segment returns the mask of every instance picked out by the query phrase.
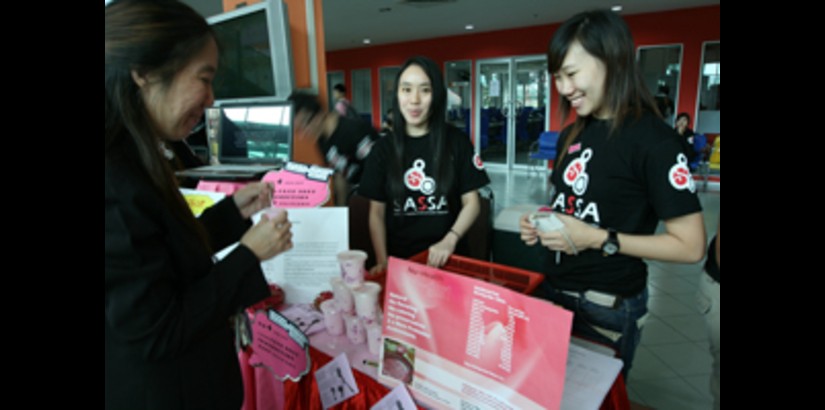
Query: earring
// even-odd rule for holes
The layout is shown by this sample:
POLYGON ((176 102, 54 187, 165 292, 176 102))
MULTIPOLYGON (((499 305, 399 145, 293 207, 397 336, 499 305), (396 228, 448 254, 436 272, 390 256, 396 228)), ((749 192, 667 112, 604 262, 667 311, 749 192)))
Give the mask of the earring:
POLYGON ((168 147, 165 142, 161 141, 159 143, 159 149, 160 151, 168 161, 174 159, 175 155, 173 151, 169 148, 168 147))

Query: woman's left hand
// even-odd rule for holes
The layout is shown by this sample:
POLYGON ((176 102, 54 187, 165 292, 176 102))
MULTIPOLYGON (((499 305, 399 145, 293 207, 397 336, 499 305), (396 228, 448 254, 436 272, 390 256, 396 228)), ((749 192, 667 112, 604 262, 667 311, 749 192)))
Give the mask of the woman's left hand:
POLYGON ((430 266, 439 267, 443 266, 454 252, 457 241, 454 239, 452 234, 448 234, 444 239, 430 246, 429 251, 427 264, 430 266))
POLYGON ((271 206, 272 201, 273 189, 272 185, 268 183, 259 182, 249 184, 238 191, 232 196, 244 219, 248 219, 252 215, 261 210, 271 206))

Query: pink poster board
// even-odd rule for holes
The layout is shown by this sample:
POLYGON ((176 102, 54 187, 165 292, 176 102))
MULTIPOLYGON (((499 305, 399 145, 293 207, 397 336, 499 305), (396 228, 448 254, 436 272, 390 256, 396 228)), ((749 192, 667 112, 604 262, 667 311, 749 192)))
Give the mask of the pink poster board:
POLYGON ((394 386, 404 381, 419 402, 437 409, 487 408, 506 409, 560 409, 572 321, 572 313, 549 303, 485 282, 396 258, 390 258, 385 290, 383 331, 384 339, 379 366, 379 381, 394 386))

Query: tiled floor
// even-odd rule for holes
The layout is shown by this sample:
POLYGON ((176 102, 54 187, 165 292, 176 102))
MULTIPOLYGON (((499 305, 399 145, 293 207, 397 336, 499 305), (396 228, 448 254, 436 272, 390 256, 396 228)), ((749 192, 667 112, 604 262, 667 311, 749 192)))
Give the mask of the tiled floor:
MULTIPOLYGON (((704 321, 696 309, 694 300, 703 264, 680 264, 656 262, 649 262, 649 310, 651 314, 643 330, 641 343, 637 351, 628 382, 628 391, 631 401, 656 409, 679 410, 702 410, 712 408, 712 399, 709 392, 709 383, 711 363, 704 321)), ((488 170, 495 197, 495 214, 513 204, 548 204, 548 191, 544 177, 511 171, 509 175, 502 172, 488 170)), ((714 233, 720 210, 720 195, 718 187, 712 186, 709 192, 700 192, 699 197, 703 207, 707 234, 710 238, 714 233)))

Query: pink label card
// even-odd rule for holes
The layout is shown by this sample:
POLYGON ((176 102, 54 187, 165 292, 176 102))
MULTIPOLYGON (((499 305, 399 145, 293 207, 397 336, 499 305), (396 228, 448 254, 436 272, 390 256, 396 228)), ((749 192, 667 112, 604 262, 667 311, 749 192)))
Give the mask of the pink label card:
POLYGON ((293 323, 272 309, 267 311, 258 311, 250 327, 252 334, 252 354, 250 358, 250 366, 263 366, 269 369, 279 379, 297 381, 304 375, 308 373, 310 368, 309 349, 309 339, 293 323))
POLYGON ((329 180, 334 171, 330 169, 321 167, 289 162, 282 170, 268 172, 261 181, 273 183, 274 189, 272 206, 278 208, 288 208, 286 209, 320 207, 328 201, 330 196, 329 180))

